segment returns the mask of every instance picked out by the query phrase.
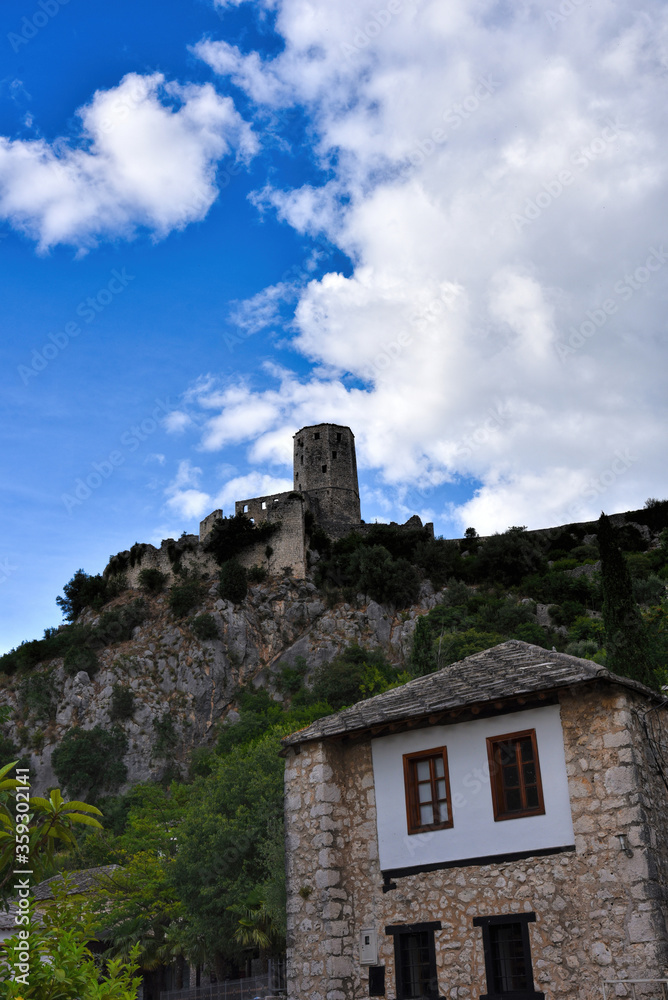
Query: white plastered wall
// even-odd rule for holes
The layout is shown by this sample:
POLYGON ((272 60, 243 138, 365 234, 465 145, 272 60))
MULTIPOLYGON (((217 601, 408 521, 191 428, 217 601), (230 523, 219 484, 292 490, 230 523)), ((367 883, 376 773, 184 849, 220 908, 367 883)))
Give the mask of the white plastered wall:
POLYGON ((559 705, 555 705, 447 726, 436 726, 372 740, 372 748, 380 863, 381 870, 387 870, 571 846, 574 842, 559 705), (494 821, 486 738, 535 728, 545 806, 545 815, 494 821), (444 830, 408 835, 402 758, 405 753, 447 746, 454 827, 444 830))

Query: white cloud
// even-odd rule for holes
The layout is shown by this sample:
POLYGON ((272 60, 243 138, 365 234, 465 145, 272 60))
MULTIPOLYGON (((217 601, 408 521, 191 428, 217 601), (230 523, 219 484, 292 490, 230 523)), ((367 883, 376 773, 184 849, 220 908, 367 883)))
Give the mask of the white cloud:
POLYGON ((168 486, 165 491, 167 498, 166 504, 170 511, 187 519, 200 517, 214 508, 210 495, 198 489, 203 469, 191 465, 190 460, 184 460, 179 463, 177 474, 174 479, 168 486))
POLYGON ((164 419, 163 424, 168 433, 181 433, 192 426, 192 418, 186 413, 179 410, 175 410, 168 413, 164 419))
POLYGON ((205 216, 217 195, 216 170, 221 157, 233 154, 246 161, 258 150, 257 140, 249 125, 239 116, 230 97, 220 97, 209 83, 201 86, 167 83, 161 74, 142 76, 131 72, 113 89, 95 92, 91 102, 78 110, 82 134, 74 140, 13 140, 0 137, 0 216, 38 241, 41 251, 62 242, 80 248, 92 247, 102 238, 119 237, 130 238, 143 226, 159 238, 205 216))
POLYGON ((388 17, 371 0, 279 0, 275 24, 284 46, 270 61, 215 41, 197 47, 198 55, 244 90, 262 109, 299 104, 309 117, 317 162, 328 170, 326 183, 293 189, 263 188, 254 200, 304 234, 322 231, 354 261, 353 275, 328 274, 301 290, 292 345, 313 363, 310 376, 276 370, 277 385, 257 390, 243 382, 193 400, 207 410, 203 446, 214 451, 229 443, 252 442, 251 461, 287 455, 288 429, 325 419, 350 424, 356 435, 361 468, 376 468, 387 484, 429 486, 467 475, 482 482, 480 492, 453 516, 486 531, 519 522, 539 527, 573 510, 572 520, 641 504, 647 495, 668 495, 668 478, 661 458, 666 412, 664 373, 668 364, 665 328, 668 258, 664 245, 668 140, 664 125, 668 9, 654 0, 581 6, 552 26, 540 7, 459 0, 406 0, 388 17), (634 456, 622 475, 610 472, 618 454, 634 456))
POLYGON ((235 301, 231 304, 230 321, 242 331, 245 336, 250 336, 277 322, 280 317, 280 305, 291 293, 290 289, 284 282, 267 287, 248 299, 235 301))

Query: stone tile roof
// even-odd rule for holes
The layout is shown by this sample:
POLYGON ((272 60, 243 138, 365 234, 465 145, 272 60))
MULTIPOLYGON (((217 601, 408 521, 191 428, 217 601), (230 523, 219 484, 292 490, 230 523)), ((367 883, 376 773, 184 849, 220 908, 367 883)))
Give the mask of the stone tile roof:
POLYGON ((12 933, 17 930, 17 926, 15 920, 16 915, 18 915, 18 907, 14 904, 10 904, 9 910, 7 911, 0 909, 0 932, 12 931, 12 933))
POLYGON ((549 650, 517 640, 510 640, 492 648, 468 657, 427 676, 417 678, 404 685, 358 703, 333 715, 321 719, 304 729, 285 737, 282 741, 284 747, 370 729, 377 726, 421 716, 425 717, 444 710, 488 703, 534 693, 551 691, 600 679, 629 687, 653 699, 658 698, 657 694, 638 682, 615 675, 596 663, 567 654, 549 650))
MULTIPOLYGON (((102 880, 121 867, 118 865, 109 865, 74 871, 69 871, 65 873, 70 883, 69 895, 85 893, 97 888, 102 880)), ((36 901, 43 901, 53 898, 52 888, 54 884, 61 880, 61 873, 35 885, 32 895, 36 901)))

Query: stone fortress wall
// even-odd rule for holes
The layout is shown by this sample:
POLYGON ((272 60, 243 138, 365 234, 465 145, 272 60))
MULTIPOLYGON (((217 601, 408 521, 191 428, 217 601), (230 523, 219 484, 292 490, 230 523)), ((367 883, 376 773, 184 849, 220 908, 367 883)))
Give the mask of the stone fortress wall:
MULTIPOLYGON (((238 559, 247 569, 254 565, 264 566, 270 573, 279 573, 289 567, 291 574, 299 580, 307 575, 307 555, 306 514, 310 513, 316 526, 335 539, 354 531, 363 532, 369 528, 361 519, 359 490, 354 435, 348 426, 323 423, 302 428, 294 435, 293 456, 293 491, 240 500, 235 503, 235 513, 249 517, 254 524, 277 523, 281 526, 270 539, 271 556, 266 556, 267 544, 263 543, 246 550, 238 559)), ((200 543, 204 540, 223 514, 219 509, 211 513, 200 523, 200 543)), ((421 527, 422 523, 415 515, 405 526, 410 528, 421 527)))
MULTIPOLYGON (((361 517, 354 434, 348 426, 323 423, 301 428, 294 436, 293 491, 235 501, 235 514, 242 514, 256 524, 269 523, 279 524, 270 540, 248 548, 238 556, 239 562, 247 569, 255 565, 262 566, 273 576, 288 571, 296 579, 303 579, 308 575, 306 517, 310 513, 314 525, 336 540, 352 531, 366 532, 370 527, 361 517)), ((174 576, 173 554, 175 546, 186 548, 179 563, 186 568, 198 568, 214 574, 218 568, 214 560, 203 548, 203 544, 217 523, 223 519, 223 511, 217 508, 200 521, 199 536, 189 535, 177 541, 166 539, 159 549, 151 545, 143 545, 140 559, 125 569, 130 586, 136 587, 141 569, 154 568, 166 573, 171 582, 174 576)), ((404 526, 410 530, 423 525, 415 514, 404 526)), ((433 536, 433 525, 426 526, 433 536)), ((106 570, 111 571, 113 559, 106 570)))

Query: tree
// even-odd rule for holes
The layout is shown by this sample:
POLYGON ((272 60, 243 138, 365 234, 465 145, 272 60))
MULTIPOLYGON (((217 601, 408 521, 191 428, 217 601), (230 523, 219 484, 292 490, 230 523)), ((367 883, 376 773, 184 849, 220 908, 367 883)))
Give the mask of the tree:
POLYGON ((90 793, 95 789, 95 794, 114 793, 126 779, 127 771, 123 758, 128 748, 128 740, 121 728, 115 727, 109 731, 98 725, 89 731, 76 727, 68 731, 54 751, 52 757, 54 770, 60 782, 73 794, 90 793))
POLYGON ((603 621, 606 638, 606 666, 613 671, 650 685, 656 684, 650 658, 648 634, 638 607, 634 600, 631 577, 624 557, 615 537, 613 528, 608 517, 602 513, 598 522, 598 540, 600 549, 603 598, 603 621))
POLYGON ((436 655, 433 646, 433 636, 430 623, 425 616, 421 616, 417 621, 413 637, 410 662, 411 673, 415 676, 421 676, 431 673, 437 669, 436 655))
POLYGON ((178 846, 171 877, 184 907, 184 912, 192 938, 200 941, 206 953, 215 963, 217 976, 221 977, 233 970, 234 960, 241 958, 242 946, 234 940, 238 927, 238 915, 228 908, 245 902, 253 890, 262 887, 265 899, 272 895, 275 881, 283 882, 285 870, 269 860, 283 850, 283 760, 278 756, 279 738, 287 729, 279 725, 249 746, 234 747, 224 758, 214 761, 213 773, 193 785, 193 797, 178 831, 178 846), (267 849, 270 843, 274 844, 276 852, 267 849))
POLYGON ((63 588, 64 596, 56 596, 56 601, 67 621, 74 622, 84 608, 91 607, 98 610, 117 593, 116 589, 100 575, 91 576, 82 569, 78 569, 73 577, 63 588))
POLYGON ((219 576, 219 592, 222 598, 229 600, 236 604, 240 603, 245 599, 248 588, 248 583, 246 570, 236 559, 232 558, 223 563, 219 576))

